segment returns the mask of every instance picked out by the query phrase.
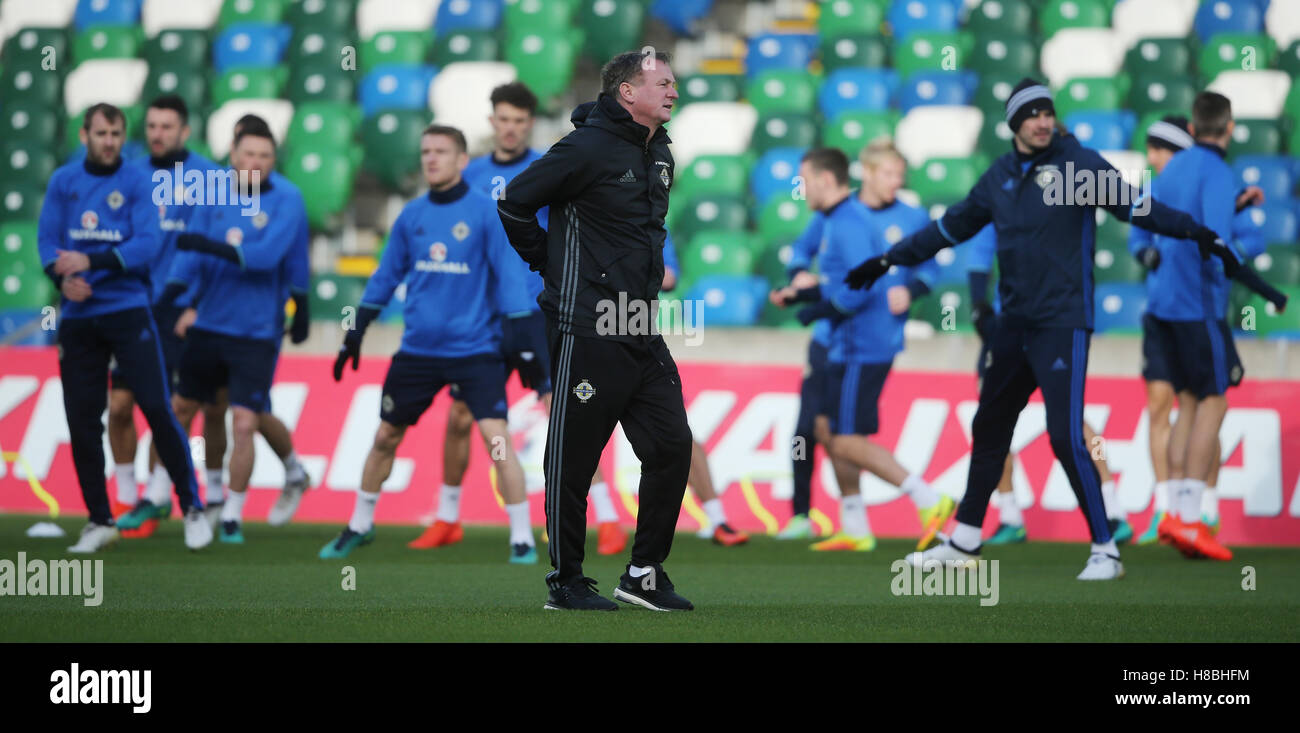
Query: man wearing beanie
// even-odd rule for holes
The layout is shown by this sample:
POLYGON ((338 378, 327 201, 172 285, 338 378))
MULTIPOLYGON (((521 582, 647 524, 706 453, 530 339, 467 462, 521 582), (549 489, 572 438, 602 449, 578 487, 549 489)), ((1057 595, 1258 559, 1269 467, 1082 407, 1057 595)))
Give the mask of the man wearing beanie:
POLYGON ((980 390, 979 408, 972 424, 972 449, 967 488, 958 510, 956 529, 942 544, 907 558, 915 566, 931 560, 968 565, 979 559, 982 527, 990 496, 998 484, 1017 419, 1036 387, 1042 391, 1052 449, 1066 472, 1092 537, 1091 553, 1079 580, 1109 580, 1123 577, 1123 567, 1107 521, 1099 479, 1082 436, 1084 386, 1093 320, 1093 264, 1097 206, 1123 221, 1176 238, 1194 240, 1202 256, 1232 257, 1215 232, 1184 213, 1138 195, 1096 151, 1082 147, 1073 136, 1056 132, 1055 110, 1048 87, 1028 77, 1015 87, 1006 104, 1006 118, 1014 136, 1013 149, 993 162, 964 200, 949 208, 942 218, 896 244, 886 254, 863 262, 845 278, 854 287, 867 287, 894 265, 913 265, 933 257, 940 249, 962 243, 992 221, 997 235, 1002 310, 989 342, 990 361, 980 390), (1063 177, 1066 171, 1111 183, 1089 196, 1055 195, 1075 181, 1063 177))

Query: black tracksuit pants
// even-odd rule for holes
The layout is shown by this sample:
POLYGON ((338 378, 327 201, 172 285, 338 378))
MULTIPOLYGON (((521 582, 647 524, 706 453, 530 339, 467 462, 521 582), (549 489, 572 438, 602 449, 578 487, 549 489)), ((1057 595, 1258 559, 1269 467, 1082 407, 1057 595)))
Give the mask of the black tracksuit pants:
POLYGON ((548 575, 548 584, 563 584, 581 577, 586 535, 587 500, 591 479, 616 424, 620 423, 641 464, 637 526, 630 562, 640 567, 665 561, 670 551, 688 477, 692 447, 678 370, 663 339, 657 336, 635 343, 561 333, 553 322, 547 324, 554 389, 544 462, 546 486, 546 512, 550 559, 555 571, 548 575))
POLYGON ((73 461, 90 520, 99 524, 112 524, 113 520, 106 488, 102 417, 107 405, 110 357, 116 359, 119 372, 149 424, 160 460, 172 478, 183 514, 191 506, 202 508, 187 436, 172 413, 169 383, 156 325, 147 308, 133 308, 97 316, 61 320, 58 334, 61 379, 73 461))

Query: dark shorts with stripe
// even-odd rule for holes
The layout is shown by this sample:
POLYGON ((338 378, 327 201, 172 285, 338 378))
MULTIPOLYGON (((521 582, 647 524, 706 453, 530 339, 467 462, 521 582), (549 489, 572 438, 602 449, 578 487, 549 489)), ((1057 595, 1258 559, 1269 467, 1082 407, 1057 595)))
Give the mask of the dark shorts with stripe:
POLYGON ((800 394, 800 406, 795 435, 811 438, 813 435, 816 415, 826 414, 822 408, 828 374, 828 347, 814 340, 809 342, 808 355, 808 363, 802 380, 800 394))
POLYGON ((499 354, 493 353, 460 358, 434 358, 399 352, 393 356, 383 386, 380 414, 381 419, 393 425, 404 426, 414 425, 431 404, 436 395, 446 386, 454 386, 457 397, 466 403, 475 420, 507 417, 504 362, 499 354))
MULTIPOLYGON (((151 310, 158 331, 158 343, 162 353, 169 389, 175 390, 178 383, 178 369, 184 341, 175 334, 175 324, 183 309, 154 306, 151 310)), ((115 360, 110 370, 110 389, 129 389, 115 360)))
POLYGON ((185 398, 207 404, 213 404, 220 389, 227 387, 229 404, 261 412, 269 410, 269 395, 278 358, 279 345, 277 341, 237 337, 192 327, 187 332, 180 360, 177 393, 185 398))
POLYGON ((1176 392, 1192 392, 1198 399, 1225 394, 1228 388, 1239 385, 1245 373, 1226 321, 1169 321, 1147 314, 1143 320, 1143 378, 1148 381, 1169 381, 1176 392))
POLYGON ((835 435, 873 435, 879 431, 878 401, 893 363, 889 363, 851 364, 830 363, 827 367, 822 400, 822 413, 828 417, 831 433, 835 435))

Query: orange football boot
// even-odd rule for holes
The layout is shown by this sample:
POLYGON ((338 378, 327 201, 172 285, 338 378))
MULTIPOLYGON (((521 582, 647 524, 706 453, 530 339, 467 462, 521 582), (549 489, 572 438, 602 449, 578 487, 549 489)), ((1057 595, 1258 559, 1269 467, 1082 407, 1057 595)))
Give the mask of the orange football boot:
POLYGON ((432 526, 427 529, 418 537, 407 544, 408 547, 415 549, 431 549, 460 542, 463 538, 463 528, 460 522, 451 523, 438 519, 432 526))
POLYGON ((1174 512, 1168 512, 1161 520, 1157 528, 1157 533, 1160 544, 1169 544, 1173 542, 1173 538, 1187 526, 1181 520, 1174 512))
POLYGON ((599 555, 614 555, 623 552, 626 546, 626 533, 617 522, 603 522, 598 525, 598 544, 597 551, 599 555))
POLYGON ((1230 550, 1218 542, 1208 527, 1202 521, 1190 524, 1184 524, 1182 529, 1173 536, 1172 541, 1187 557, 1202 557, 1222 561, 1231 560, 1233 556, 1230 550))
POLYGON ((724 546, 734 546, 746 543, 750 538, 749 534, 745 532, 735 530, 725 523, 717 526, 714 530, 712 538, 714 543, 724 546))

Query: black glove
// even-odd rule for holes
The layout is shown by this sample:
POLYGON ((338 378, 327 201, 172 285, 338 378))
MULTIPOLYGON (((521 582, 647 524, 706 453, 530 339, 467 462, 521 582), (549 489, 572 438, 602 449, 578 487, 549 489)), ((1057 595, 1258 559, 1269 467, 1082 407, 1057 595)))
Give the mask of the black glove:
POLYGON ((891 266, 888 256, 884 255, 870 259, 860 264, 850 271, 846 277, 844 282, 854 289, 861 290, 870 288, 879 278, 888 272, 891 266))
POLYGON ((305 294, 297 293, 292 295, 292 299, 295 304, 295 312, 290 329, 290 339, 293 344, 301 344, 308 338, 310 323, 309 301, 305 294))
POLYGON ((1217 240, 1210 248, 1210 254, 1217 257, 1221 260, 1225 274, 1230 279, 1234 278, 1241 264, 1229 248, 1223 244, 1222 240, 1217 240))
POLYGON ((991 338, 996 317, 992 305, 986 301, 981 301, 974 304, 971 310, 971 319, 977 333, 982 342, 987 343, 991 338))
POLYGON ((806 326, 821 318, 828 318, 833 325, 837 324, 845 318, 845 314, 840 311, 828 300, 822 300, 802 308, 796 313, 796 318, 801 324, 806 326))
POLYGON ((1218 235, 1213 230, 1202 226, 1198 231, 1194 232, 1191 238, 1196 241, 1200 255, 1202 260, 1208 260, 1212 253, 1214 245, 1217 243, 1221 245, 1222 241, 1218 235))
POLYGON ((365 306, 361 306, 357 310, 355 323, 353 328, 347 331, 333 367, 333 377, 336 382, 341 381, 345 364, 350 359, 352 363, 352 368, 355 372, 359 365, 360 349, 364 332, 369 325, 379 314, 379 309, 365 306))
POLYGON ((504 355, 508 367, 518 373, 521 384, 525 389, 534 389, 532 374, 533 370, 523 367, 532 363, 538 356, 527 339, 528 332, 524 324, 524 318, 527 314, 516 316, 506 316, 502 322, 502 328, 503 336, 501 344, 501 351, 504 355))
POLYGON ((795 303, 816 303, 822 299, 821 289, 819 285, 815 285, 811 287, 796 290, 793 296, 786 299, 784 304, 788 306, 795 303))
POLYGON ((240 264, 240 257, 235 247, 225 243, 215 241, 201 235, 189 232, 178 235, 176 245, 178 249, 184 251, 194 251, 216 256, 236 264, 240 264))
POLYGON ((1153 246, 1148 246, 1141 249, 1137 254, 1137 258, 1139 262, 1148 272, 1156 270, 1159 266, 1161 262, 1161 256, 1159 250, 1153 246))

